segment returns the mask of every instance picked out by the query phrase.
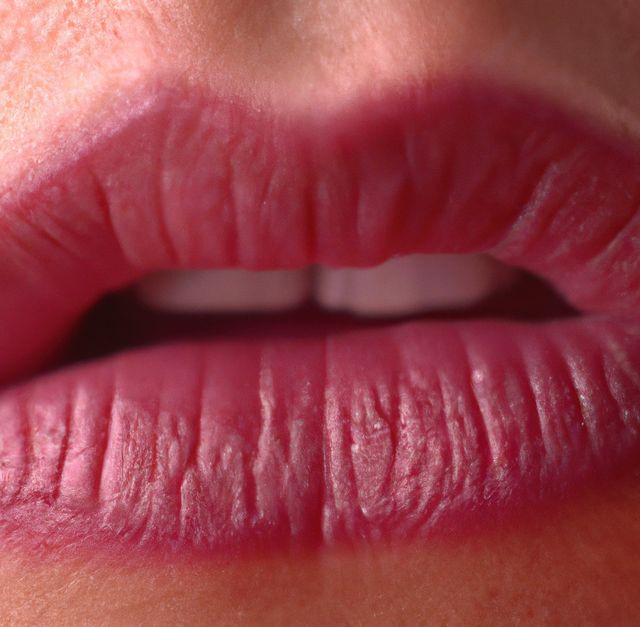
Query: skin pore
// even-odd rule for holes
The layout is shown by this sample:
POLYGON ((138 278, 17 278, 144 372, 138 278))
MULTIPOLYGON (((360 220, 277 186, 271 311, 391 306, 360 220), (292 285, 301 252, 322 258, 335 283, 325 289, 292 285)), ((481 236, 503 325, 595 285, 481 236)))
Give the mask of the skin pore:
MULTIPOLYGON (((615 135, 640 140, 640 5, 622 0, 573 0, 562 3, 546 0, 199 0, 58 0, 36 3, 25 0, 6 0, 0 4, 0 181, 28 166, 58 128, 72 136, 89 118, 109 109, 116 96, 153 77, 179 76, 194 85, 204 85, 227 97, 295 113, 320 106, 337 111, 356 96, 390 85, 420 82, 463 72, 477 77, 488 76, 540 95, 570 111, 585 115, 615 135)), ((34 560, 26 550, 0 552, 0 617, 9 624, 332 624, 632 624, 640 613, 640 599, 635 592, 640 576, 640 476, 633 475, 589 489, 566 501, 524 513, 498 526, 490 525, 464 538, 354 551, 337 550, 297 557, 275 555, 236 561, 79 555, 76 559, 34 560)))

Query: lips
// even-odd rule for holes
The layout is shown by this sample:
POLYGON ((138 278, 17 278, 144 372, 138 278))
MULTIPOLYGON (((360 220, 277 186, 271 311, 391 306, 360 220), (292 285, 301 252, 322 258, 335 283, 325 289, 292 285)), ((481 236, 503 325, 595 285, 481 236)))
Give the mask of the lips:
POLYGON ((0 528, 8 540, 93 548, 104 545, 214 552, 422 538, 533 502, 555 498, 634 466, 640 452, 640 326, 638 322, 640 157, 633 148, 514 88, 464 79, 354 102, 337 112, 265 112, 171 84, 147 85, 123 99, 110 119, 99 118, 87 132, 40 143, 31 168, 0 180, 2 378, 7 384, 0 397, 0 528), (157 270, 202 267, 293 268, 315 263, 364 266, 414 252, 484 252, 546 278, 584 315, 576 319, 535 324, 509 321, 415 321, 312 335, 227 337, 136 350, 44 375, 37 374, 87 308, 103 295, 157 270))

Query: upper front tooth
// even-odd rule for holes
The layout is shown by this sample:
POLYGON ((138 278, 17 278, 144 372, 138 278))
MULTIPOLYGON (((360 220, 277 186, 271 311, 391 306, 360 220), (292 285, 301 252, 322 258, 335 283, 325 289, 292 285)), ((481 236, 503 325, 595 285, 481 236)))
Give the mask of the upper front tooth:
POLYGON ((154 308, 174 312, 214 312, 269 311, 291 308, 299 305, 308 298, 311 282, 311 270, 253 272, 239 269, 226 270, 175 271, 156 274, 141 282, 138 288, 138 296, 146 304, 154 308))
POLYGON ((159 273, 143 281, 137 289, 140 299, 153 308, 176 312, 210 312, 273 311, 296 307, 311 298, 326 309, 347 311, 370 316, 406 315, 418 312, 468 307, 482 300, 513 279, 516 272, 483 255, 414 255, 393 259, 375 268, 349 268, 333 269, 322 267, 304 270, 256 272, 236 269, 231 270, 181 271, 159 273))
POLYGON ((375 268, 348 268, 340 269, 320 268, 316 277, 315 288, 315 298, 326 309, 343 310, 364 315, 404 315, 424 311, 467 307, 479 302, 513 279, 515 272, 484 255, 415 255, 395 258, 375 268))

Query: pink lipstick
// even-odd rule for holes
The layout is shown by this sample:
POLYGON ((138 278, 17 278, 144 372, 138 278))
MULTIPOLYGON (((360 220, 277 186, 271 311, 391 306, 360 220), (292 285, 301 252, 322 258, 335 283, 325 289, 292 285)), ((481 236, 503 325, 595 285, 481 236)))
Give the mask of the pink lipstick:
POLYGON ((610 477, 634 465, 640 452, 639 237, 640 154, 524 93, 463 79, 351 105, 332 114, 259 112, 186 89, 158 85, 131 96, 130 118, 96 128, 89 141, 51 146, 57 156, 33 174, 0 181, 1 378, 7 383, 0 395, 0 532, 9 542, 43 545, 236 552, 413 539, 457 529, 524 504, 567 496, 586 483, 610 477), (571 320, 542 322, 414 320, 303 336, 217 338, 138 349, 41 375, 37 372, 87 309, 103 295, 159 270, 208 267, 266 269, 299 268, 315 263, 336 266, 372 266, 398 254, 482 252, 548 280, 582 315, 571 320))

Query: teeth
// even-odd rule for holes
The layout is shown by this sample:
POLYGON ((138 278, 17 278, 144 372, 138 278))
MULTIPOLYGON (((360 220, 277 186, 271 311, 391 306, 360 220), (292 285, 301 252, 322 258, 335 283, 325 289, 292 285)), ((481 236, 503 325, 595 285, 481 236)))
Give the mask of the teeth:
POLYGON ((253 272, 242 270, 219 270, 168 272, 157 274, 143 281, 137 289, 141 300, 153 308, 175 312, 208 312, 273 311, 293 308, 308 300, 314 300, 325 309, 346 311, 367 316, 405 315, 425 311, 470 307, 513 281, 517 273, 483 255, 415 255, 393 259, 376 268, 344 268, 336 269, 320 267, 302 270, 253 272))
POLYGON ((173 312, 207 312, 274 311, 292 308, 299 305, 306 299, 309 292, 311 271, 307 270, 255 272, 236 269, 230 270, 176 271, 156 274, 143 281, 138 288, 138 296, 146 304, 156 309, 173 312))
POLYGON ((483 255, 414 255, 393 259, 378 267, 362 269, 319 269, 316 287, 316 299, 325 309, 340 310, 371 316, 412 314, 416 312, 468 307, 482 300, 508 283, 515 272, 483 255))

